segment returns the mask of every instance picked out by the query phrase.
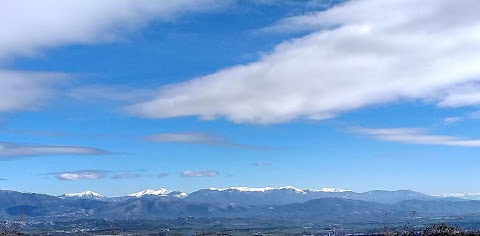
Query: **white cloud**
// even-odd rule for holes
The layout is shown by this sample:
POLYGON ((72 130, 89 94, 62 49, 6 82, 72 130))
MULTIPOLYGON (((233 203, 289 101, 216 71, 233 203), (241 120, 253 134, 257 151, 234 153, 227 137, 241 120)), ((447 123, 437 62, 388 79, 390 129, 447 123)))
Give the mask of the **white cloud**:
POLYGON ((448 90, 445 95, 438 104, 439 107, 455 107, 472 106, 476 106, 480 105, 480 83, 468 83, 458 86, 454 87, 448 90))
POLYGON ((461 117, 446 117, 445 119, 444 117, 443 123, 446 125, 448 125, 456 123, 461 121, 465 118, 461 117))
POLYGON ((460 137, 444 135, 438 135, 428 134, 425 130, 416 128, 388 128, 376 129, 360 127, 354 127, 349 130, 353 132, 366 135, 376 139, 395 142, 411 144, 417 144, 440 145, 450 146, 473 147, 480 147, 480 139, 467 139, 460 137))
POLYGON ((59 180, 72 180, 93 179, 101 179, 105 177, 107 173, 107 171, 103 170, 80 170, 82 171, 64 172, 59 172, 49 173, 49 175, 52 175, 59 180))
POLYGON ((137 103, 126 108, 130 113, 149 118, 165 118, 185 116, 198 116, 203 119, 225 118, 238 123, 278 123, 300 118, 315 119, 327 119, 348 111, 371 105, 403 100, 442 101, 450 88, 480 80, 480 53, 480 17, 478 13, 480 2, 476 0, 426 0, 422 1, 408 0, 359 0, 349 2, 322 12, 286 19, 273 26, 279 31, 314 30, 311 34, 281 44, 256 62, 224 69, 213 74, 161 88, 156 98, 146 102, 137 103))
POLYGON ((195 177, 214 177, 220 174, 218 173, 220 172, 212 170, 198 171, 193 171, 187 170, 180 173, 181 176, 186 178, 195 177))
POLYGON ((443 123, 446 125, 450 125, 451 124, 460 122, 465 121, 471 120, 480 119, 480 111, 476 111, 472 112, 469 112, 463 115, 459 116, 457 116, 447 117, 443 119, 443 123))
POLYGON ((12 143, 0 142, 0 158, 21 157, 31 156, 54 155, 98 155, 110 153, 108 151, 96 148, 89 147, 75 146, 61 146, 39 145, 28 145, 18 144, 12 143))
POLYGON ((4 70, 0 70, 0 112, 5 112, 21 110, 37 110, 49 100, 55 93, 56 87, 62 84, 68 76, 64 74, 58 73, 34 72, 20 72, 4 70))
POLYGON ((207 0, 177 0, 173 1, 163 0, 159 1, 141 0, 72 0, 68 1, 56 0, 37 1, 27 0, 18 0, 14 1, 0 0, 0 49, 0 59, 12 55, 36 55, 41 49, 72 44, 88 44, 121 40, 124 32, 134 30, 144 25, 150 20, 170 20, 183 13, 194 11, 206 11, 214 9, 229 3, 229 1, 207 0))
MULTIPOLYGON (((20 0, 16 1, 0 0, 0 61, 8 60, 16 56, 33 56, 39 54, 45 49, 74 44, 91 44, 124 40, 125 33, 137 30, 152 20, 169 21, 186 12, 209 11, 230 4, 230 1, 210 0, 177 0, 173 1, 127 0, 73 0, 69 1, 55 0, 38 1, 30 0, 20 0)), ((37 110, 39 106, 44 105, 53 94, 56 87, 66 75, 58 73, 50 73, 7 71, 0 69, 0 112, 23 110, 37 110)), ((110 100, 119 100, 126 99, 124 95, 120 95, 104 89, 83 88, 73 90, 70 95, 76 97, 83 95, 90 95, 103 96, 99 92, 110 92, 110 100)), ((135 98, 131 96, 127 98, 135 98)))

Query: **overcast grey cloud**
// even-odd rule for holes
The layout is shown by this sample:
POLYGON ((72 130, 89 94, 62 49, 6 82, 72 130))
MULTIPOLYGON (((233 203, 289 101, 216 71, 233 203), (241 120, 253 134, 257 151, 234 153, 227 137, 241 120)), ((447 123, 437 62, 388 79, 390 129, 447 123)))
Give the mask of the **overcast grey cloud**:
POLYGON ((460 137, 444 135, 436 135, 427 133, 424 129, 414 128, 383 128, 379 129, 360 127, 353 127, 349 129, 352 132, 369 136, 376 139, 394 142, 412 144, 439 145, 449 146, 472 147, 480 147, 480 139, 468 139, 460 137))
POLYGON ((82 170, 78 171, 74 171, 58 172, 54 172, 47 174, 53 176, 59 180, 80 180, 91 179, 89 180, 96 179, 101 179, 106 177, 109 171, 103 170, 82 170))
POLYGON ((285 19, 270 27, 278 32, 307 30, 314 31, 303 37, 283 42, 256 62, 226 68, 212 74, 181 83, 161 88, 155 98, 126 107, 126 111, 139 116, 151 118, 164 118, 186 116, 197 116, 203 119, 225 118, 238 123, 257 123, 266 124, 286 122, 296 119, 310 119, 319 120, 332 118, 346 112, 370 105, 394 102, 402 99, 428 101, 439 106, 464 106, 479 104, 478 94, 474 91, 451 90, 466 85, 471 86, 480 82, 480 53, 480 17, 478 13, 480 2, 476 0, 427 0, 423 1, 409 0, 360 0, 350 1, 327 10, 285 19))
POLYGON ((180 175, 185 178, 198 177, 214 177, 219 175, 219 172, 214 170, 195 171, 193 171, 187 170, 181 172, 180 175))

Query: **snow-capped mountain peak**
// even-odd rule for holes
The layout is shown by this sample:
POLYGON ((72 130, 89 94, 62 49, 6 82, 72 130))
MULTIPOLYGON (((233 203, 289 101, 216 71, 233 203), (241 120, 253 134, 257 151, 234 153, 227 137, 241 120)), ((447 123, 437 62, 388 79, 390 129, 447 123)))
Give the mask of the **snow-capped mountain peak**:
POLYGON ((135 197, 140 198, 146 196, 170 196, 180 198, 184 198, 188 196, 186 193, 176 191, 172 191, 164 188, 159 188, 161 189, 154 190, 150 189, 138 192, 131 194, 127 195, 130 197, 135 197))
POLYGON ((92 191, 84 191, 86 192, 74 193, 63 194, 61 197, 66 198, 75 198, 92 199, 100 199, 107 198, 103 195, 92 191))
POLYGON ((173 191, 163 188, 159 188, 161 189, 155 190, 150 189, 138 192, 131 194, 127 195, 129 196, 134 197, 141 197, 147 195, 148 195, 167 196, 168 194, 172 192, 173 191))

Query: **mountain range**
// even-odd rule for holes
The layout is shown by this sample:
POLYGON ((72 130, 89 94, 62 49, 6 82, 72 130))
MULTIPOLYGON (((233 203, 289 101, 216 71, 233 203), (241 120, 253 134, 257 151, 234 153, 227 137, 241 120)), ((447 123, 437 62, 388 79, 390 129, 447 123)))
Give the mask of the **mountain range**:
POLYGON ((190 202, 224 204, 257 205, 278 205, 294 203, 300 203, 315 199, 331 197, 334 198, 341 198, 382 203, 395 203, 401 201, 414 199, 419 200, 450 199, 460 199, 459 197, 449 196, 434 196, 408 190, 387 191, 383 190, 377 190, 360 193, 347 190, 331 188, 315 189, 301 189, 291 186, 272 188, 271 187, 259 188, 242 187, 216 188, 201 189, 190 194, 179 191, 174 191, 163 188, 155 190, 150 189, 130 194, 125 196, 108 198, 101 194, 90 191, 87 191, 82 193, 64 194, 60 196, 61 198, 80 199, 88 199, 108 201, 120 201, 132 198, 153 197, 157 197, 177 199, 184 199, 190 202))
POLYGON ((329 220, 345 220, 349 221, 362 220, 381 220, 383 215, 388 214, 393 217, 403 218, 409 216, 414 209, 420 215, 426 217, 436 217, 470 213, 480 211, 480 201, 468 200, 456 197, 446 196, 432 196, 408 190, 388 191, 378 190, 361 193, 338 189, 300 189, 290 186, 277 188, 260 188, 234 187, 221 189, 217 188, 202 189, 189 194, 165 189, 147 190, 120 197, 107 197, 91 191, 55 196, 32 193, 23 193, 14 191, 0 190, 0 217, 6 218, 13 217, 23 214, 33 217, 50 219, 58 217, 85 218, 169 218, 193 216, 198 217, 238 217, 288 220, 297 219, 305 219, 322 221, 329 220))

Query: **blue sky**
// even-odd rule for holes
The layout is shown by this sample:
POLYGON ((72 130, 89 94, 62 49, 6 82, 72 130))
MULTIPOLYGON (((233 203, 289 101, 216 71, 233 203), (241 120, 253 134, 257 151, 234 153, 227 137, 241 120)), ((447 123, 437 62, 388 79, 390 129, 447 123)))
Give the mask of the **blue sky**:
POLYGON ((57 194, 90 190, 113 196, 162 187, 188 192, 207 187, 249 186, 253 187, 293 185, 302 188, 333 187, 358 191, 410 189, 428 193, 463 193, 478 192, 480 141, 478 122, 480 118, 480 55, 480 18, 476 12, 480 5, 476 0, 449 1, 377 0, 340 1, 326 0, 285 1, 215 0, 148 1, 116 0, 62 2, 53 0, 42 2, 0 0, 0 189, 57 194))

